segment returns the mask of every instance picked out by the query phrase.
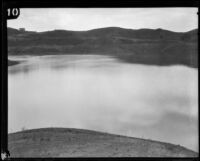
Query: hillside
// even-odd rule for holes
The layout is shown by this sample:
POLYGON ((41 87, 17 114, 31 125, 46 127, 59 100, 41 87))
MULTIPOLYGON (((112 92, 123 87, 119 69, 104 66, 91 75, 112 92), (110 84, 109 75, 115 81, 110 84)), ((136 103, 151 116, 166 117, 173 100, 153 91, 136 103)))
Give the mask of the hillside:
POLYGON ((183 33, 179 33, 165 30, 161 29, 138 29, 140 30, 127 29, 116 27, 110 27, 106 28, 95 29, 86 31, 76 31, 58 30, 43 32, 33 32, 27 31, 23 32, 12 28, 8 28, 8 55, 32 55, 67 54, 95 54, 114 55, 122 60, 127 61, 133 63, 152 64, 157 65, 167 65, 180 64, 187 65, 191 67, 198 67, 198 61, 197 57, 198 51, 198 45, 197 41, 198 37, 198 31, 197 29, 183 33))
POLYGON ((198 153, 192 151, 185 148, 181 146, 172 144, 155 141, 123 136, 116 135, 94 131, 78 129, 64 128, 46 128, 42 129, 26 130, 25 131, 9 134, 8 139, 8 147, 12 158, 13 157, 197 157, 198 153))

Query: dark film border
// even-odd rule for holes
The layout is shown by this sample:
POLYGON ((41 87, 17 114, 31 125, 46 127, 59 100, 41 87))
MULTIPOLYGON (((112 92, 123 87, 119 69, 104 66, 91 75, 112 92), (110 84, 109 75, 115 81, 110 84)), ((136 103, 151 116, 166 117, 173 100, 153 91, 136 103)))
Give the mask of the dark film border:
POLYGON ((42 0, 44 1, 38 0, 19 0, 21 1, 13 0, 3 0, 9 7, 13 7, 26 8, 26 7, 35 8, 58 7, 58 8, 69 7, 198 7, 199 3, 198 0, 168 0, 164 1, 158 0, 150 0, 152 1, 144 0, 108 0, 93 0, 95 1, 87 0, 74 0, 69 1, 55 0, 42 0))
MULTIPOLYGON (((1 60, 1 81, 2 79, 1 88, 2 86, 1 95, 1 154, 3 152, 9 154, 8 143, 8 74, 7 72, 8 68, 7 55, 8 57, 7 38, 7 9, 10 8, 86 8, 90 7, 95 8, 112 8, 116 7, 118 8, 123 7, 132 8, 136 8, 143 7, 141 8, 150 7, 198 7, 198 28, 199 26, 199 0, 168 0, 164 1, 158 0, 150 0, 152 1, 144 0, 118 0, 114 1, 110 0, 111 1, 105 0, 73 0, 69 1, 55 0, 20 0, 22 1, 14 0, 2 0, 2 26, 1 24, 2 30, 2 41, 1 45, 2 49, 1 60)), ((176 161, 180 160, 189 161, 195 161, 199 160, 199 157, 193 158, 156 158, 154 157, 150 158, 138 157, 130 158, 126 157, 120 158, 66 158, 11 158, 7 157, 6 160, 52 160, 83 160, 136 160, 141 161, 146 160, 144 161, 157 160, 165 160, 176 161)), ((198 109, 198 117, 200 114, 198 109)), ((198 35, 199 37, 199 30, 198 35)), ((199 135, 199 128, 198 133, 199 135)), ((198 75, 199 77, 199 72, 198 75)))

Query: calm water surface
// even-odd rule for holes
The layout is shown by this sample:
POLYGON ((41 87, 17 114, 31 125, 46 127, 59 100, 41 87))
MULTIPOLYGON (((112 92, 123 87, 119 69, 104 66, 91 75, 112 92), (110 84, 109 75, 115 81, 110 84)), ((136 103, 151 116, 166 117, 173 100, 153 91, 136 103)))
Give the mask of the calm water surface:
POLYGON ((88 129, 149 139, 163 141, 182 145, 193 150, 198 151, 198 70, 184 66, 170 66, 164 67, 141 65, 123 63, 116 59, 111 57, 92 55, 70 55, 66 56, 45 56, 31 57, 27 56, 15 57, 9 57, 13 60, 23 60, 21 64, 8 67, 8 93, 9 115, 9 132, 19 131, 24 127, 28 129, 46 127, 67 127, 88 129))

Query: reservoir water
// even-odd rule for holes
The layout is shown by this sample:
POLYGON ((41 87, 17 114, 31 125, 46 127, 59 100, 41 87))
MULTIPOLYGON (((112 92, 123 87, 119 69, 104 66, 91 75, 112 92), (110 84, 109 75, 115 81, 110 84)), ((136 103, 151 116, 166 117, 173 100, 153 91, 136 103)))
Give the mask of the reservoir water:
POLYGON ((198 70, 185 66, 155 66, 126 63, 112 57, 96 55, 65 55, 53 56, 12 56, 8 58, 11 60, 22 60, 21 64, 8 67, 8 123, 9 133, 19 131, 24 127, 28 129, 47 127, 59 127, 87 129, 142 138, 167 142, 184 146, 198 152, 198 70))

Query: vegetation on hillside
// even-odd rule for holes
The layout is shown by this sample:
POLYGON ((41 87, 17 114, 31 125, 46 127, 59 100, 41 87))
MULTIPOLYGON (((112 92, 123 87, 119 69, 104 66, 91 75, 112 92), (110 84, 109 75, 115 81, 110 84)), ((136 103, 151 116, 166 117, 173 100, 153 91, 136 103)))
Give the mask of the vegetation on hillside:
POLYGON ((191 67, 198 67, 198 62, 197 58, 198 50, 197 36, 198 29, 183 33, 179 33, 160 29, 152 30, 154 29, 140 29, 138 30, 126 29, 115 27, 109 27, 107 28, 103 28, 85 31, 76 31, 58 30, 43 32, 32 32, 28 31, 22 32, 16 29, 8 28, 8 49, 9 55, 38 55, 61 54, 99 54, 116 56, 122 60, 130 62, 137 63, 160 65, 167 65, 180 64, 187 65, 191 67))
POLYGON ((167 143, 149 140, 110 134, 88 130, 77 129, 67 128, 46 128, 40 129, 27 130, 20 132, 9 134, 8 139, 8 147, 12 158, 13 157, 197 157, 198 153, 194 152, 179 145, 175 145, 167 143))

